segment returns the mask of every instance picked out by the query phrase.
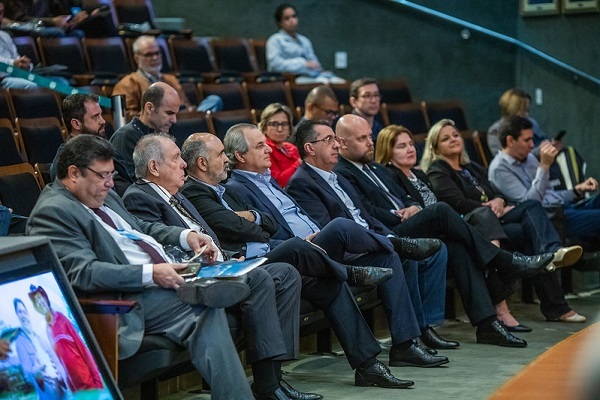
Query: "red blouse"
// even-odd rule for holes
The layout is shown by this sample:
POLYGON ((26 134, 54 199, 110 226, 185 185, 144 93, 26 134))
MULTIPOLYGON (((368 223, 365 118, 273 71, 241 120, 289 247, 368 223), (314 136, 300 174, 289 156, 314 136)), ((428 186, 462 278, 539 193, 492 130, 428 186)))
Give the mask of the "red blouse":
POLYGON ((282 148, 278 148, 273 141, 267 138, 266 142, 272 150, 272 152, 270 156, 272 164, 270 169, 272 177, 283 187, 284 187, 297 168, 301 164, 299 153, 295 145, 288 142, 284 142, 282 148))

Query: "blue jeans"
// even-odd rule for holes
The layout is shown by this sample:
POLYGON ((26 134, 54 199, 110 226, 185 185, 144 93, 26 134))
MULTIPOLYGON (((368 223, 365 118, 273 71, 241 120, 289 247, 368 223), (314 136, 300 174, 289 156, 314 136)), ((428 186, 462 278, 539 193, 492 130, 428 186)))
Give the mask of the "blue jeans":
POLYGON ((574 238, 586 241, 596 241, 600 239, 600 195, 597 194, 587 199, 580 202, 567 204, 564 210, 566 225, 566 236, 570 238, 574 238))

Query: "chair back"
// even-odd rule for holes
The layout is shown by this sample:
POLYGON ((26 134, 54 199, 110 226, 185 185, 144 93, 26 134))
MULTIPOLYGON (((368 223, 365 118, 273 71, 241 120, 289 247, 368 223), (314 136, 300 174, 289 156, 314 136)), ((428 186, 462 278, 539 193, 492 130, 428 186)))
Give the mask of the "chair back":
POLYGON ((79 38, 75 37, 60 37, 56 38, 44 37, 38 37, 37 41, 40 51, 42 59, 44 65, 48 66, 58 64, 67 66, 67 71, 71 74, 79 74, 77 75, 87 74, 88 70, 82 45, 79 38))
MULTIPOLYGON (((132 70, 124 43, 121 37, 110 37, 108 38, 84 38, 82 42, 87 62, 90 67, 90 72, 94 74, 98 78, 102 77, 111 78, 120 78, 124 75, 129 74, 132 70)), ((112 81, 105 84, 117 84, 112 81)))
POLYGON ((228 129, 234 125, 240 123, 255 123, 252 112, 246 109, 241 110, 225 111, 214 112, 210 114, 209 123, 210 131, 222 140, 223 140, 228 129))
POLYGON ((395 104, 408 103, 412 102, 412 97, 409 89, 408 84, 405 80, 399 79, 394 80, 385 80, 378 83, 379 90, 381 95, 381 102, 384 102, 388 104, 395 104))
POLYGON ((10 105, 12 115, 16 118, 31 118, 54 117, 61 121, 63 119, 60 101, 58 95, 52 90, 44 88, 32 88, 30 89, 9 89, 8 92, 9 107, 10 105))
POLYGON ((2 204, 13 209, 13 213, 28 217, 30 214, 40 194, 42 185, 36 176, 33 168, 28 162, 16 165, 0 167, 0 200, 2 204))
POLYGON ((249 83, 243 82, 241 86, 245 86, 245 89, 247 97, 247 103, 251 109, 259 109, 261 110, 265 108, 270 104, 277 102, 286 105, 292 109, 294 108, 288 86, 285 82, 275 81, 274 82, 256 83, 249 83))
POLYGON ((198 84, 198 90, 202 99, 210 95, 217 95, 221 97, 223 101, 223 111, 226 111, 250 108, 244 95, 242 85, 238 82, 230 82, 228 83, 204 83, 198 84))
POLYGON ((22 157, 22 153, 23 149, 22 144, 20 141, 20 136, 16 135, 12 122, 8 119, 0 119, 0 166, 4 166, 20 164, 26 161, 22 157))
POLYGON ((207 113, 196 111, 179 113, 177 117, 177 123, 172 126, 169 133, 175 137, 177 145, 181 148, 188 136, 194 133, 203 132, 210 132, 207 113))
POLYGON ((169 38, 168 42, 175 70, 184 76, 200 75, 204 73, 213 73, 217 70, 215 64, 214 59, 208 38, 194 37, 190 39, 178 38, 169 38))
POLYGON ((28 119, 16 118, 16 123, 17 131, 23 142, 28 161, 33 164, 36 163, 50 163, 53 161, 58 149, 63 142, 66 135, 66 130, 63 125, 55 117, 49 117, 45 118, 36 118, 28 119))
POLYGON ((222 72, 234 72, 238 73, 259 72, 256 62, 256 58, 248 43, 247 39, 241 38, 222 39, 218 38, 211 41, 211 44, 218 69, 222 72))
POLYGON ((18 52, 21 56, 25 55, 31 59, 31 63, 35 66, 41 62, 41 58, 38 49, 35 39, 31 36, 17 36, 12 38, 14 42, 18 52))

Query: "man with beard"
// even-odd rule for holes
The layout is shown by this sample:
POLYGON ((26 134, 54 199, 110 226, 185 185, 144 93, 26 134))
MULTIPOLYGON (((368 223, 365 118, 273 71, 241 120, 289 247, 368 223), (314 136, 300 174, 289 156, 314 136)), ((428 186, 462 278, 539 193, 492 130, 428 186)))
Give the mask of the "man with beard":
MULTIPOLYGON (((88 134, 105 137, 105 130, 106 122, 103 118, 98 96, 94 94, 78 93, 66 97, 63 101, 62 105, 63 117, 70 131, 65 143, 75 137, 81 134, 88 134)), ((115 160, 115 170, 119 173, 114 177, 115 189, 120 194, 133 182, 125 169, 124 165, 115 160)), ((55 157, 50 167, 50 176, 53 181, 56 176, 56 163, 60 154, 63 152, 64 142, 58 149, 55 157)))

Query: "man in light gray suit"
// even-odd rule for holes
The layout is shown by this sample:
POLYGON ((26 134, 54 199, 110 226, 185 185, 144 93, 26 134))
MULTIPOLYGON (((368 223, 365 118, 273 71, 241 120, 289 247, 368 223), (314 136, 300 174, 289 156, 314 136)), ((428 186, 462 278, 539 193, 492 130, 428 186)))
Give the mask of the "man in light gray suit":
POLYGON ((66 144, 57 164, 57 179, 44 189, 29 218, 26 231, 28 235, 40 235, 49 237, 73 288, 81 295, 92 296, 100 291, 102 297, 138 301, 133 311, 122 316, 119 334, 119 355, 122 360, 138 352, 144 334, 162 335, 189 350, 193 363, 210 385, 214 399, 251 399, 252 394, 229 331, 224 309, 215 307, 225 307, 239 302, 248 292, 248 286, 242 283, 218 282, 214 284, 194 285, 186 284, 177 271, 186 268, 184 264, 166 263, 167 257, 160 242, 199 252, 204 245, 208 247, 202 254, 208 263, 215 260, 217 250, 208 236, 189 230, 141 221, 127 212, 117 195, 112 191, 114 168, 114 149, 105 139, 92 135, 80 135, 66 144), (194 305, 183 303, 177 294, 182 291, 181 297, 194 305), (193 301, 190 291, 197 296, 193 301))

